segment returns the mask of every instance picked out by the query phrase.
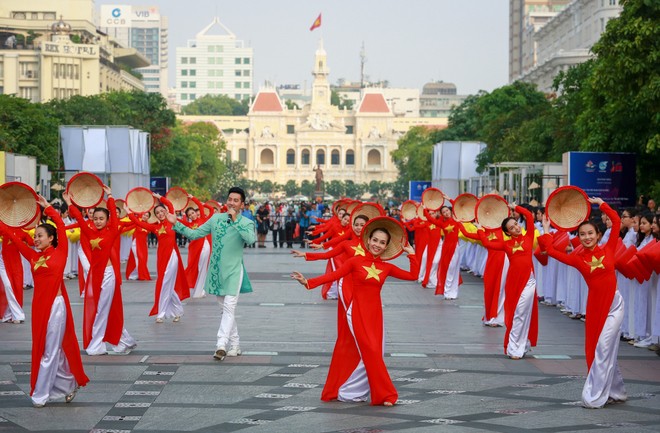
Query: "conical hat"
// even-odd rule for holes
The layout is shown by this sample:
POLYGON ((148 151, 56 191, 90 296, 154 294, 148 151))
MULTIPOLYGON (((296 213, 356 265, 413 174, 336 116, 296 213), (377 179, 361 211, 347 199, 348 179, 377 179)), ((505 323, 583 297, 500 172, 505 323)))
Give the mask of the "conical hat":
POLYGON ((421 201, 424 206, 425 207, 430 210, 438 210, 443 206, 444 202, 444 197, 442 191, 438 189, 433 187, 429 187, 423 191, 421 201))
POLYGON ((336 201, 335 201, 332 206, 332 213, 336 215, 339 209, 341 208, 345 208, 349 203, 353 201, 354 200, 348 199, 340 199, 336 201))
POLYGON ((390 241, 387 247, 380 256, 380 260, 390 260, 399 256, 403 251, 402 243, 406 240, 407 237, 406 232, 402 224, 390 217, 380 216, 369 220, 362 230, 361 237, 361 241, 365 251, 367 251, 368 239, 369 236, 375 229, 380 228, 387 230, 390 235, 390 241))
POLYGON ((563 186, 552 192, 548 198, 546 204, 546 214, 551 223, 558 228, 569 231, 575 230, 581 223, 589 218, 591 207, 586 194, 582 189, 574 186, 563 186))
POLYGON ((504 219, 510 216, 510 210, 506 200, 495 194, 488 194, 479 199, 476 206, 476 214, 477 220, 484 228, 494 229, 500 227, 504 219))
POLYGON ((79 207, 84 208, 94 208, 100 203, 104 196, 103 183, 100 178, 92 173, 86 172, 79 172, 70 179, 67 185, 66 191, 73 203, 79 207))
POLYGON ((361 204, 362 202, 358 200, 356 200, 349 202, 346 206, 346 212, 350 214, 352 214, 353 210, 361 204))
POLYGON ((144 213, 152 210, 156 204, 156 199, 148 188, 140 187, 136 187, 129 191, 126 196, 126 205, 129 210, 134 213, 144 213))
POLYGON ((188 206, 189 200, 187 192, 183 188, 175 186, 173 187, 167 192, 165 197, 171 202, 174 208, 175 212, 184 211, 188 206))
POLYGON ((218 213, 222 212, 222 205, 218 202, 214 200, 210 200, 205 203, 205 204, 210 207, 214 209, 218 213))
POLYGON ((417 217, 417 209, 418 203, 413 200, 406 200, 401 206, 401 215, 403 219, 407 220, 411 220, 417 217))
POLYGON ((472 194, 468 193, 464 193, 457 196, 453 203, 452 211, 456 220, 462 222, 468 222, 473 221, 476 217, 476 212, 475 210, 478 200, 476 196, 472 194))
POLYGON ((418 204, 416 210, 417 216, 420 220, 425 221, 427 220, 426 216, 424 214, 424 208, 422 204, 420 204, 422 203, 418 204))
POLYGON ((20 228, 33 221, 37 216, 39 211, 39 207, 37 203, 37 196, 33 189, 28 185, 20 182, 9 182, 0 186, 0 220, 8 226, 13 227, 20 228))
POLYGON ((116 201, 115 199, 115 204, 118 210, 120 211, 119 216, 120 219, 126 217, 127 215, 126 203, 125 200, 121 199, 117 199, 116 201))
POLYGON ((376 217, 385 215, 384 210, 380 204, 369 202, 361 203, 356 201, 357 205, 352 211, 351 214, 351 225, 353 225, 357 216, 362 215, 367 216, 370 220, 376 217))

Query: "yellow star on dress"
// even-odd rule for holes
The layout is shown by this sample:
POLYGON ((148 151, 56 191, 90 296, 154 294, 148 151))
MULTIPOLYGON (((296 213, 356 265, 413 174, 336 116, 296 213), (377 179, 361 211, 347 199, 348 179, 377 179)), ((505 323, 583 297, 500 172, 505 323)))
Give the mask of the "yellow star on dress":
POLYGON ((524 249, 522 245, 522 242, 515 242, 515 243, 512 249, 512 254, 518 251, 524 251, 524 249))
POLYGON ((494 232, 493 234, 492 232, 488 235, 487 239, 490 241, 496 240, 497 238, 497 237, 494 232))
POLYGON ((592 258, 591 262, 585 261, 585 263, 591 267, 590 272, 592 272, 596 269, 605 269, 605 267, 602 263, 605 257, 606 256, 602 256, 599 260, 594 256, 592 256, 592 258))
POLYGON ((365 256, 365 252, 361 244, 356 245, 358 246, 354 246, 350 247, 354 250, 354 256, 365 256))
POLYGON ((162 235, 166 233, 166 227, 165 229, 164 225, 160 225, 162 226, 158 229, 157 233, 158 235, 162 235))
POLYGON ((33 271, 34 269, 35 271, 41 267, 47 268, 48 267, 46 263, 50 258, 50 256, 41 256, 35 263, 33 267, 33 271))
POLYGON ((370 267, 362 266, 364 270, 368 273, 365 279, 366 280, 373 278, 380 282, 380 279, 379 274, 383 272, 383 271, 376 268, 374 262, 370 267))
POLYGON ((97 249, 101 249, 100 244, 100 243, 102 240, 102 238, 98 237, 100 238, 92 239, 90 240, 90 244, 92 248, 92 250, 97 249))
POLYGON ((434 230, 436 227, 436 225, 434 224, 430 224, 429 226, 429 230, 434 230))
POLYGON ((344 233, 344 231, 342 231, 337 234, 340 236, 342 236, 344 233))
POLYGON ((445 232, 450 233, 454 231, 454 227, 456 226, 452 225, 448 225, 444 230, 445 232))

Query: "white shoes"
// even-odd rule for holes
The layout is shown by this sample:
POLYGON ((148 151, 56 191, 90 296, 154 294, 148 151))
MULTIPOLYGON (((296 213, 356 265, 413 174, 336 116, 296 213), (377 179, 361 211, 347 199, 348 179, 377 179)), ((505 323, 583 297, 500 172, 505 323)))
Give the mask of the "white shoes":
POLYGON ((225 347, 220 347, 218 348, 217 348, 213 356, 216 359, 221 361, 224 360, 227 355, 227 352, 225 347))
POLYGON ((634 347, 641 348, 647 348, 653 344, 654 343, 654 339, 652 337, 648 337, 648 338, 639 341, 635 343, 634 342, 634 347))
POLYGON ((234 346, 236 347, 230 347, 229 351, 227 352, 226 356, 231 357, 241 356, 242 352, 239 346, 234 346))

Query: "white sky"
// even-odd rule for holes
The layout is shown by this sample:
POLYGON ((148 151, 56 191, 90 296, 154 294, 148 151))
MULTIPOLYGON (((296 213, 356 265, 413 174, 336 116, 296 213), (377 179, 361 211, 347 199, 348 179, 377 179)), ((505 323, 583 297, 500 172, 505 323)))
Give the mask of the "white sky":
POLYGON ((170 86, 174 86, 175 48, 184 45, 217 16, 223 24, 254 50, 254 89, 259 89, 266 79, 278 84, 310 84, 315 50, 322 36, 328 56, 331 84, 341 78, 358 82, 360 71, 359 52, 364 41, 367 59, 365 73, 371 81, 389 80, 391 87, 412 87, 421 89, 424 83, 435 80, 455 83, 459 94, 473 94, 481 89, 489 91, 508 83, 508 0, 199 0, 126 0, 122 1, 96 0, 97 10, 101 4, 123 4, 159 7, 161 14, 169 17, 169 36, 170 86), (323 14, 322 27, 310 33, 309 28, 319 13, 323 14))

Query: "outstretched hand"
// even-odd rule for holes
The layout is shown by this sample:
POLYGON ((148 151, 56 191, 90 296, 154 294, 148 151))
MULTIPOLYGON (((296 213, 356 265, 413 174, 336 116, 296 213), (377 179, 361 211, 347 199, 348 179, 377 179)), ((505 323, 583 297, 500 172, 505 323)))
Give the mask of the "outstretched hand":
POLYGON ((408 254, 410 255, 415 253, 415 251, 413 247, 406 241, 404 240, 402 243, 403 250, 408 254))
POLYGON ((293 271, 291 275, 290 274, 291 278, 297 281, 302 285, 306 287, 308 283, 306 278, 304 277, 302 273, 295 271, 293 271))
POLYGON ((550 221, 546 213, 543 216, 542 223, 543 229, 545 234, 549 233, 550 231, 550 221))
POLYGON ((177 218, 175 214, 173 214, 168 211, 166 217, 166 218, 172 225, 176 224, 177 220, 177 218))
POLYGON ((291 250, 291 252, 290 252, 294 257, 299 258, 304 258, 306 254, 298 250, 291 250))
POLYGON ((598 197, 590 197, 592 198, 588 198, 589 203, 598 205, 599 206, 603 204, 604 202, 602 198, 598 197))

